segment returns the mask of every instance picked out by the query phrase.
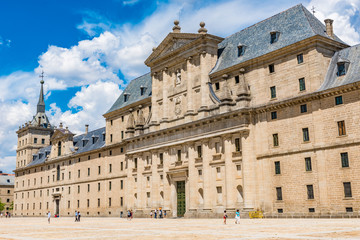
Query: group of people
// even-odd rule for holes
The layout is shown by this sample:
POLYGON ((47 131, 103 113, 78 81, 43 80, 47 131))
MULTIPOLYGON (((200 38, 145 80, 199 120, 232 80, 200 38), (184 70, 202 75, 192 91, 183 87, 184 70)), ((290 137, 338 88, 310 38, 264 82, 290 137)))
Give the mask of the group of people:
POLYGON ((154 218, 166 218, 166 210, 163 211, 160 207, 159 209, 155 209, 153 212, 151 209, 150 214, 150 218, 152 218, 154 214, 154 218))
MULTIPOLYGON (((235 224, 240 224, 240 212, 238 208, 235 213, 235 224)), ((226 210, 224 210, 224 216, 223 214, 224 224, 226 224, 226 219, 227 221, 228 216, 226 212, 226 210)))
POLYGON ((133 216, 133 212, 131 209, 127 211, 127 220, 132 220, 133 216))
POLYGON ((75 222, 80 222, 81 215, 80 211, 75 211, 75 222))
MULTIPOLYGON (((6 218, 10 218, 11 217, 11 213, 7 212, 6 211, 5 216, 6 218)), ((1 213, 0 215, 1 219, 3 217, 3 213, 1 213)))

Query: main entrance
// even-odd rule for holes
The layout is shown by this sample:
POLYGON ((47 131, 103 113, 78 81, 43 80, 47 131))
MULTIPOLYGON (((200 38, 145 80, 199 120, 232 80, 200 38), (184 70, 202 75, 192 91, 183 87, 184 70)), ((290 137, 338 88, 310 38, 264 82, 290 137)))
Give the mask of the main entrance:
POLYGON ((185 181, 177 181, 177 216, 179 217, 183 217, 186 211, 186 206, 185 189, 185 181))
POLYGON ((59 216, 59 201, 61 200, 57 199, 55 200, 56 206, 55 214, 58 216, 59 216))

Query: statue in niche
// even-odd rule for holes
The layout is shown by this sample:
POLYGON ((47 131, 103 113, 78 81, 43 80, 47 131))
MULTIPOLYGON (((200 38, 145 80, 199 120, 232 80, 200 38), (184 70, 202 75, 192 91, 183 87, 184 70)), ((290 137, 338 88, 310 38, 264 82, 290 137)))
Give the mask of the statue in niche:
POLYGON ((175 100, 175 114, 176 116, 180 116, 181 112, 181 100, 178 96, 175 100))
POLYGON ((181 82, 181 71, 179 68, 176 72, 176 85, 179 85, 181 82))

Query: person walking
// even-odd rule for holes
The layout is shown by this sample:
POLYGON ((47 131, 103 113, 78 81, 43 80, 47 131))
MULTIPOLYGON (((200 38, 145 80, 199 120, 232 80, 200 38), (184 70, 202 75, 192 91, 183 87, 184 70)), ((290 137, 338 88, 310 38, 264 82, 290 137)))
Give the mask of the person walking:
POLYGON ((48 217, 48 222, 50 225, 50 222, 51 214, 49 210, 47 215, 48 217))
POLYGON ((134 219, 133 218, 133 213, 131 208, 130 210, 130 220, 134 219))
POLYGON ((79 221, 78 220, 78 213, 79 212, 75 211, 75 222, 79 221))
POLYGON ((154 213, 154 217, 156 220, 157 216, 157 209, 155 209, 154 213))
POLYGON ((167 214, 165 209, 164 212, 164 218, 166 218, 166 214, 167 214))
POLYGON ((160 218, 164 217, 162 215, 162 209, 160 209, 159 212, 159 218, 160 218))
POLYGON ((226 210, 224 210, 224 216, 223 214, 224 224, 226 224, 226 220, 228 216, 227 217, 226 210))
POLYGON ((240 224, 240 213, 239 209, 237 209, 235 215, 235 220, 236 218, 235 223, 236 224, 240 224))
POLYGON ((81 215, 80 211, 78 211, 78 222, 80 222, 80 219, 81 215))
POLYGON ((150 218, 152 218, 153 214, 152 209, 150 212, 150 218))
POLYGON ((130 210, 128 210, 127 213, 127 220, 131 220, 130 217, 131 217, 130 210))
POLYGON ((123 211, 121 211, 120 214, 120 218, 124 217, 123 216, 123 211))

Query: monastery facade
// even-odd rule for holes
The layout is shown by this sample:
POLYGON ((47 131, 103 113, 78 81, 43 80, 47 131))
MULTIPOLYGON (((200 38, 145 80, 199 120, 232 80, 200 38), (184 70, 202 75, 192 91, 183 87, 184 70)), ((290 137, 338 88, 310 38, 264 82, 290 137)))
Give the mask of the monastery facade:
POLYGON ((65 216, 73 216, 76 209, 84 216, 119 216, 120 212, 133 209, 136 216, 148 216, 151 210, 163 208, 169 217, 219 217, 226 209, 230 214, 239 208, 244 216, 250 210, 261 210, 266 217, 303 217, 357 216, 360 209, 360 177, 357 173, 360 169, 360 46, 349 46, 333 33, 333 21, 329 19, 322 23, 302 5, 298 5, 225 38, 209 34, 202 21, 198 33, 182 33, 179 22, 175 20, 173 29, 145 61, 151 72, 131 81, 113 105, 104 115, 106 126, 89 132, 88 125, 84 134, 75 136, 69 128, 52 126, 46 116, 42 85, 37 112, 32 121, 25 124, 17 131, 18 137, 14 206, 15 216, 39 216, 48 211, 65 216))

